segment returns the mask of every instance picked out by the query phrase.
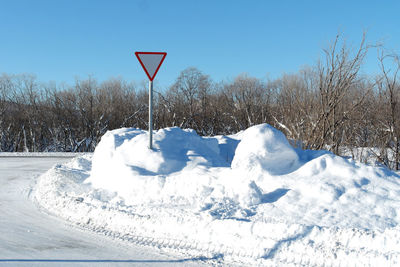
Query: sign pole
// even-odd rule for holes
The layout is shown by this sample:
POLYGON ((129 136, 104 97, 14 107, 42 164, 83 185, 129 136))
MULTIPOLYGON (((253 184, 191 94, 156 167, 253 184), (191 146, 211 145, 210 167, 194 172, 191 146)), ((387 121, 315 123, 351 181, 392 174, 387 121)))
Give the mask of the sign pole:
POLYGON ((151 80, 149 80, 149 128, 149 149, 152 149, 152 141, 153 125, 153 121, 152 119, 153 115, 153 81, 151 80))

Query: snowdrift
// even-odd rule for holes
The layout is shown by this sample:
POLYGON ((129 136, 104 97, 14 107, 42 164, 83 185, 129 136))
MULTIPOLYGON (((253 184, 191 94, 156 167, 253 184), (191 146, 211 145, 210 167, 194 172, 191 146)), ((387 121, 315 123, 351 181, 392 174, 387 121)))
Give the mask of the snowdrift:
POLYGON ((231 136, 199 137, 193 129, 167 128, 154 132, 154 150, 147 149, 148 133, 142 130, 125 128, 107 132, 102 138, 93 155, 76 158, 68 164, 56 166, 43 175, 38 183, 35 194, 36 202, 49 212, 62 217, 83 227, 141 244, 155 246, 193 255, 207 256, 219 261, 273 265, 299 264, 306 265, 338 264, 395 265, 400 263, 400 176, 383 168, 373 167, 342 158, 325 151, 306 151, 294 149, 281 132, 266 124, 261 124, 231 136))

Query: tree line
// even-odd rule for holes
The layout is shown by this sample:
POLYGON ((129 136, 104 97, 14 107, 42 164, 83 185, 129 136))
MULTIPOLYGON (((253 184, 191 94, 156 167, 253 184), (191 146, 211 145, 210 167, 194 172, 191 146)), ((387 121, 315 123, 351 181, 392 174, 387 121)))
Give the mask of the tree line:
MULTIPOLYGON (((154 129, 175 126, 194 129, 201 135, 228 135, 260 123, 268 123, 284 132, 294 145, 306 149, 327 149, 339 155, 350 154, 359 160, 366 160, 365 151, 380 163, 396 170, 400 168, 400 85, 397 78, 400 67, 398 55, 386 52, 382 47, 372 47, 366 43, 365 34, 357 48, 349 48, 339 34, 329 47, 323 50, 323 56, 317 64, 303 68, 294 74, 283 74, 280 78, 264 81, 245 74, 239 75, 231 81, 215 82, 208 76, 193 66, 183 70, 169 88, 155 88, 153 117, 154 129), (382 71, 375 78, 359 74, 370 49, 378 50, 377 63, 382 71)), ((77 79, 74 85, 57 85, 53 83, 39 83, 34 75, 23 74, 11 75, 3 73, 0 77, 0 152, 29 151, 34 152, 43 151, 92 152, 103 134, 108 130, 124 127, 148 129, 148 94, 146 84, 140 85, 115 78, 100 83, 92 77, 83 80, 77 79)))

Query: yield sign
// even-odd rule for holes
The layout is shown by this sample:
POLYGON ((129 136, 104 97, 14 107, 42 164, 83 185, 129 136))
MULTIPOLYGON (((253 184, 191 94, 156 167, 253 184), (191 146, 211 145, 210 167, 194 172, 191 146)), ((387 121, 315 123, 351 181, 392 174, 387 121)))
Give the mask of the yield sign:
POLYGON ((148 77, 150 81, 153 81, 157 73, 167 54, 168 53, 162 52, 135 52, 135 54, 143 68, 148 77))

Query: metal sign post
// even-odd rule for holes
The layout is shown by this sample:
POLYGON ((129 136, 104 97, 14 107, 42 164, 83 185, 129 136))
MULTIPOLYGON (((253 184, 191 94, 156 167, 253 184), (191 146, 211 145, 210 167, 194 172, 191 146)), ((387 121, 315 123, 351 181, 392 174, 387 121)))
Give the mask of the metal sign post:
POLYGON ((152 149, 152 141, 153 123, 153 119, 152 121, 153 113, 153 82, 151 79, 149 82, 149 128, 149 149, 152 149))
POLYGON ((162 52, 134 52, 149 79, 149 126, 148 124, 149 132, 149 149, 153 149, 152 143, 153 125, 153 121, 152 117, 153 113, 153 80, 157 73, 167 54, 168 53, 162 52))

